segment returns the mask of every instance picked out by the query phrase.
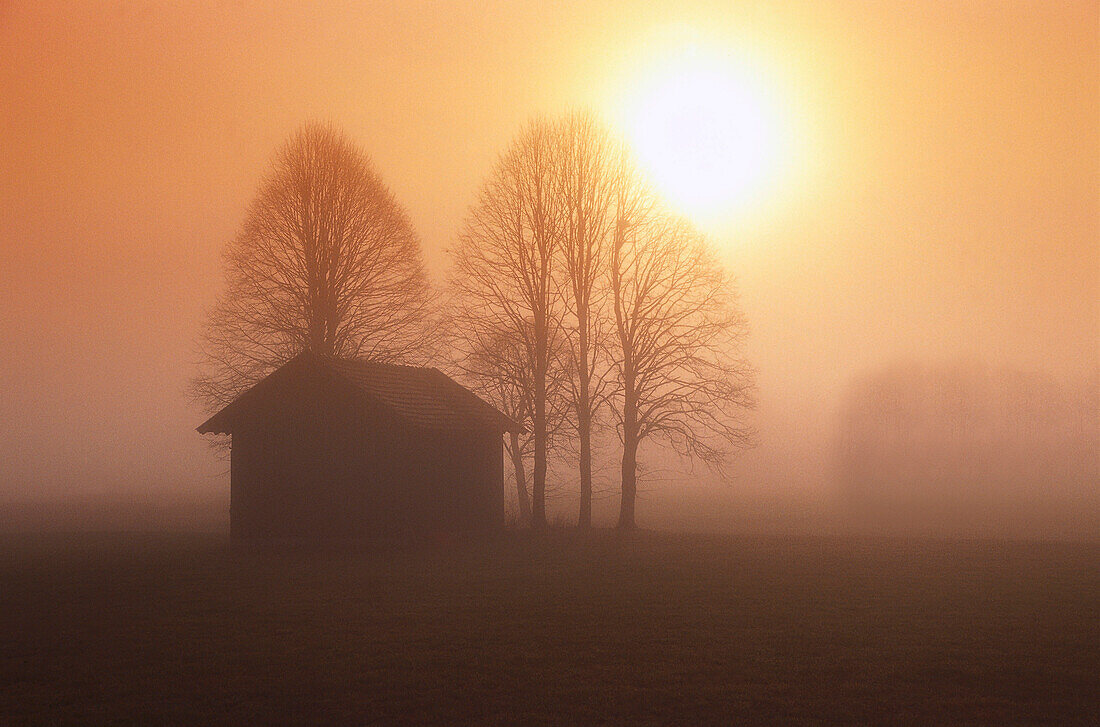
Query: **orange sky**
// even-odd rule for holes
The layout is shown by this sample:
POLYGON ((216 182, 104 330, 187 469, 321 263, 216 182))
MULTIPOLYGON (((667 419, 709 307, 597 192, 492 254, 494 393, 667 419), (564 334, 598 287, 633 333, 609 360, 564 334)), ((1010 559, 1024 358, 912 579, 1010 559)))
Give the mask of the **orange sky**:
POLYGON ((331 119, 362 144, 413 217, 436 281, 441 280, 447 247, 490 162, 531 114, 588 105, 610 116, 636 74, 683 37, 745 53, 771 81, 798 137, 791 182, 751 213, 708 229, 739 277, 753 334, 749 353, 759 369, 761 448, 743 460, 741 482, 819 486, 837 393, 853 372, 901 358, 978 360, 1041 369, 1070 380, 1096 373, 1100 348, 1100 12, 1096 3, 951 3, 807 2, 804 6, 676 0, 666 3, 373 3, 97 3, 0 2, 0 357, 0 500, 47 492, 173 487, 224 488, 227 482, 192 428, 202 418, 183 398, 201 316, 220 286, 220 249, 233 234, 275 148, 304 119, 331 119), (793 440, 804 443, 794 454, 777 446, 793 440))

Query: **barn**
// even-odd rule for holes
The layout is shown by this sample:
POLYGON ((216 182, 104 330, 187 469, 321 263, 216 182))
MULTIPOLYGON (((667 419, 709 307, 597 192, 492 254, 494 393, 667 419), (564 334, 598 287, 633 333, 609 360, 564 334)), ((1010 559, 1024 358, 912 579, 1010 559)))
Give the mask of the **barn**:
POLYGON ((458 538, 495 531, 503 526, 503 432, 517 430, 518 424, 438 370, 359 360, 334 359, 303 353, 287 362, 198 427, 198 432, 231 435, 230 533, 233 540, 284 538, 350 538, 398 543, 423 538, 458 538))

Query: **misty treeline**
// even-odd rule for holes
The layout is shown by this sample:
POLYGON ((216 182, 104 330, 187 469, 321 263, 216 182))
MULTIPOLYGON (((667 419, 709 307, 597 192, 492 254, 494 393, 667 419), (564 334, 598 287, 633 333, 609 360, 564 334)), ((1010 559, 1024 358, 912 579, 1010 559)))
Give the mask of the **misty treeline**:
POLYGON ((239 233, 226 250, 226 289, 210 313, 201 344, 201 372, 191 387, 196 399, 213 411, 299 352, 445 367, 525 429, 505 440, 521 521, 539 529, 547 526, 548 471, 574 471, 579 485, 578 526, 591 526, 595 441, 611 432, 618 442, 620 528, 634 528, 640 445, 652 441, 720 470, 730 454, 753 439, 744 417, 753 404, 753 372, 740 353, 747 328, 730 278, 699 231, 664 204, 635 167, 628 148, 591 114, 577 112, 555 119, 538 118, 525 125, 493 165, 448 252, 451 265, 444 292, 436 296, 425 273, 419 241, 403 209, 373 170, 368 158, 331 125, 307 124, 283 146, 239 233))
POLYGON ((999 524, 1008 516, 1034 520, 1041 515, 1033 509, 1040 504, 1064 508, 1096 508, 1096 482, 1100 480, 1100 461, 1096 453, 1100 438, 1100 378, 1073 383, 1060 382, 1047 375, 973 363, 937 364, 897 363, 856 377, 842 398, 837 459, 839 480, 851 513, 882 521, 894 511, 912 522, 920 517, 951 514, 966 521, 999 524))

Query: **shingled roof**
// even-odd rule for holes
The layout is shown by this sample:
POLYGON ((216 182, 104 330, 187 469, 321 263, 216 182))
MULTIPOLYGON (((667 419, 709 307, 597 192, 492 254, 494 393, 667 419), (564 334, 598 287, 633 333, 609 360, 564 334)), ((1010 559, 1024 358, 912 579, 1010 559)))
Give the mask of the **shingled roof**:
MULTIPOLYGON (((383 406, 408 423, 428 429, 451 430, 467 428, 472 421, 500 427, 503 431, 521 431, 520 425, 436 368, 424 368, 353 359, 333 359, 301 353, 267 378, 272 377, 291 366, 305 363, 321 367, 350 382, 370 400, 383 406)), ((200 433, 227 433, 235 410, 247 404, 261 386, 261 381, 197 428, 200 433)))

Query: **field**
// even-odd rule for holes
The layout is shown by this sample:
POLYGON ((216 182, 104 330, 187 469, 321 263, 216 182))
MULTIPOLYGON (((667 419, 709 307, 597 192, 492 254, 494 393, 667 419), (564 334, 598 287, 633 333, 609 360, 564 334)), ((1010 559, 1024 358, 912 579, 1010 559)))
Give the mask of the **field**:
POLYGON ((233 551, 216 535, 8 535, 0 537, 0 723, 585 723, 914 723, 1092 723, 1100 706, 1100 544, 772 537, 712 537, 643 533, 625 541, 603 533, 582 541, 565 535, 400 553, 233 551))

